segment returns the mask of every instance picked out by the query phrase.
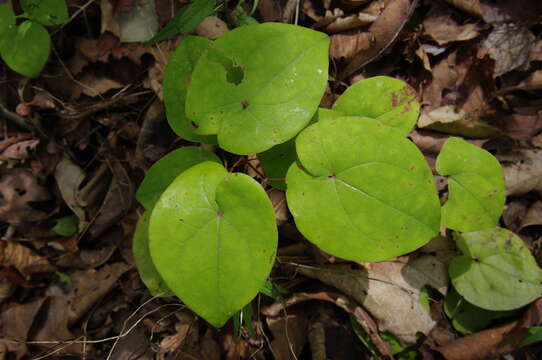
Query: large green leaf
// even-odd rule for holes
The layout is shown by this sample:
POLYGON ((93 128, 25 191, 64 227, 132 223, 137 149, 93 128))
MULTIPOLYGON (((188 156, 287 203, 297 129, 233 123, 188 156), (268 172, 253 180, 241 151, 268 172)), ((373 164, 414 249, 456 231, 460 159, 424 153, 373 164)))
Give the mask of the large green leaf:
POLYGON ((440 220, 440 205, 431 171, 420 151, 407 139, 397 134, 395 130, 371 119, 347 117, 323 120, 308 127, 295 140, 300 163, 291 166, 286 177, 288 206, 294 217, 297 227, 306 238, 327 252, 346 259, 361 261, 380 261, 410 252, 425 244, 438 232, 440 220))
POLYGON ((338 111, 349 116, 363 116, 373 118, 382 123, 394 128, 401 134, 405 136, 409 134, 416 122, 419 114, 419 104, 416 99, 416 91, 404 82, 390 77, 382 76, 378 76, 360 81, 349 87, 337 100, 333 106, 333 110, 338 111))
POLYGON ((196 62, 204 51, 209 47, 212 42, 206 38, 194 36, 187 36, 181 42, 169 60, 164 72, 163 79, 163 96, 166 109, 166 116, 169 124, 176 134, 185 139, 196 142, 200 142, 210 144, 217 144, 216 136, 208 136, 198 135, 194 133, 194 129, 189 120, 185 114, 185 105, 187 90, 192 72, 196 62))
POLYGON ((171 291, 164 282, 153 263, 150 255, 149 246, 149 238, 148 233, 150 216, 150 212, 146 211, 140 218, 137 223, 133 238, 133 253, 135 262, 141 279, 150 292, 154 296, 171 296, 172 292, 171 291))
POLYGON ((508 317, 514 315, 517 311, 492 311, 480 308, 470 303, 459 295, 459 293, 452 287, 449 291, 444 302, 444 310, 446 314, 452 321, 453 327, 458 331, 464 334, 474 333, 484 329, 490 325, 494 320, 508 317))
POLYGON ((41 24, 47 26, 59 25, 68 20, 68 9, 65 0, 21 0, 20 3, 23 10, 28 18, 41 24))
POLYGON ((195 312, 216 327, 222 326, 233 314, 249 302, 263 286, 274 261, 278 237, 273 207, 262 187, 250 177, 239 173, 229 173, 220 165, 213 162, 204 162, 189 169, 176 178, 163 194, 152 212, 149 231, 151 256, 156 267, 170 289, 195 312))
POLYGON ((27 77, 37 77, 45 65, 48 59, 51 45, 50 37, 46 29, 40 24, 29 21, 25 21, 11 33, 11 38, 8 45, 1 47, 0 52, 3 59, 11 69, 27 77))
POLYGON ((13 11, 9 5, 5 4, 0 4, 0 50, 4 45, 4 44, 8 45, 12 38, 12 34, 16 32, 16 20, 15 15, 13 11))
POLYGON ((151 45, 175 35, 189 32, 195 28, 208 16, 212 14, 216 5, 216 0, 193 0, 192 2, 184 7, 165 25, 163 29, 144 45, 146 46, 151 45))
POLYGON ((199 134, 217 134, 219 144, 223 149, 238 154, 249 154, 261 152, 292 138, 307 124, 316 111, 327 84, 329 38, 325 34, 305 28, 286 24, 272 23, 242 26, 231 31, 213 43, 211 50, 200 58, 194 69, 186 100, 186 114, 197 126, 195 132, 199 134))
POLYGON ((442 225, 454 230, 465 232, 480 230, 495 227, 504 208, 505 192, 504 173, 497 159, 488 152, 459 138, 453 137, 446 141, 436 161, 436 169, 440 174, 449 176, 448 181, 448 187, 449 197, 442 209, 442 225))
POLYGON ((221 164, 220 159, 213 153, 200 147, 188 146, 173 151, 168 154, 155 163, 148 171, 144 179, 140 185, 135 195, 137 200, 148 210, 152 209, 164 191, 176 177, 184 171, 199 163, 206 161, 214 161, 221 164))
POLYGON ((453 284, 457 291, 470 303, 487 310, 511 310, 524 306, 542 295, 542 271, 538 266, 533 256, 520 238, 506 229, 496 228, 461 234, 455 233, 457 245, 464 255, 454 259, 450 265, 449 272, 453 284))

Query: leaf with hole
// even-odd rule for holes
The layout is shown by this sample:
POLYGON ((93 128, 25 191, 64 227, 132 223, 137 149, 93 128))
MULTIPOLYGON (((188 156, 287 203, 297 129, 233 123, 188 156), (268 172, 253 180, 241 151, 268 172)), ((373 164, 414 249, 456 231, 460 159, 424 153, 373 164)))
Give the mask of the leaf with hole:
POLYGON ((139 219, 133 237, 133 250, 134 260, 137 267, 140 278, 153 296, 171 296, 172 292, 167 286, 154 265, 152 261, 149 249, 149 238, 148 233, 150 216, 150 212, 146 211, 139 219))
POLYGON ((214 162, 204 162, 185 171, 175 179, 162 195, 152 211, 149 230, 151 257, 158 271, 170 289, 191 309, 214 326, 220 327, 234 314, 253 299, 262 287, 270 271, 275 258, 278 236, 272 204, 260 184, 246 175, 238 173, 228 173, 224 167, 214 162))
POLYGON ((166 116, 170 126, 176 134, 185 139, 190 141, 211 144, 217 144, 216 136, 212 135, 198 135, 194 133, 194 129, 185 113, 185 104, 187 91, 190 81, 192 72, 195 65, 201 54, 205 52, 212 42, 206 38, 194 36, 187 36, 182 40, 173 54, 170 58, 164 71, 163 80, 163 97, 166 110, 166 116))
POLYGON ((68 20, 68 9, 65 0, 21 0, 20 3, 23 11, 28 18, 45 26, 53 26, 62 24, 68 20))
POLYGON ((542 272, 528 248, 518 236, 506 229, 497 228, 459 234, 454 233, 457 245, 463 254, 452 261, 449 268, 449 274, 456 291, 469 302, 484 309, 501 311, 517 309, 531 302, 542 295, 542 272))
POLYGON ((292 138, 307 125, 317 109, 327 84, 329 36, 310 29, 287 24, 271 23, 263 24, 242 26, 231 31, 215 41, 207 53, 200 57, 194 69, 186 99, 186 114, 196 125, 195 133, 204 135, 217 134, 220 147, 230 152, 238 154, 251 154, 261 152, 292 138))
POLYGON ((344 114, 346 116, 361 116, 373 118, 380 122, 397 130, 400 135, 407 136, 416 123, 419 113, 420 106, 416 99, 416 91, 405 82, 390 77, 382 76, 377 76, 360 81, 349 87, 337 100, 331 109, 344 114))
POLYGON ((1 46, 0 53, 2 58, 11 69, 27 77, 37 77, 45 65, 48 59, 51 45, 50 37, 46 29, 40 24, 29 21, 25 21, 15 29, 11 34, 11 38, 9 42, 9 46, 1 46))
POLYGON ((378 261, 391 258, 413 251, 428 242, 439 231, 440 215, 440 205, 431 171, 422 154, 410 141, 400 135, 393 129, 368 118, 345 117, 323 120, 306 128, 296 139, 296 147, 300 162, 291 166, 286 177, 288 206, 294 217, 297 227, 306 238, 330 254, 354 261, 378 261))
POLYGON ((442 225, 457 231, 467 232, 496 227, 504 207, 505 197, 505 191, 504 174, 501 166, 495 157, 488 152, 459 138, 453 137, 446 141, 436 161, 436 169, 439 174, 448 176, 448 199, 442 208, 442 225))
POLYGON ((214 161, 221 164, 220 159, 213 153, 200 147, 188 146, 173 151, 168 154, 159 160, 148 170, 144 179, 140 185, 135 195, 140 204, 147 210, 152 210, 159 197, 175 178, 184 171, 199 163, 207 161, 214 161))

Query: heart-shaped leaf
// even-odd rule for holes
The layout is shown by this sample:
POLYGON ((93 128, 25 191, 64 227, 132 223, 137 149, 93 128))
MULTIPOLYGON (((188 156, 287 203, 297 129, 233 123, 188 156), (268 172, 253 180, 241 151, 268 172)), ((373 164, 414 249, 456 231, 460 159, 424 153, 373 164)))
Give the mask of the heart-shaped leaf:
POLYGON ((49 35, 46 29, 40 24, 29 21, 24 21, 21 25, 17 27, 15 31, 10 32, 11 37, 8 45, 1 47, 0 52, 3 59, 11 69, 27 77, 34 77, 38 76, 48 60, 51 43, 49 35))
POLYGON ((278 236, 272 204, 261 186, 247 175, 238 173, 230 174, 220 165, 213 162, 204 162, 193 167, 179 175, 162 195, 152 211, 149 230, 151 257, 158 271, 170 289, 195 312, 216 327, 220 327, 236 312, 249 302, 260 290, 270 272, 275 256, 278 236))
POLYGON ((184 171, 199 163, 207 161, 214 161, 221 164, 220 159, 213 153, 200 147, 188 146, 173 151, 168 154, 155 163, 147 172, 135 195, 136 199, 142 204, 145 209, 150 211, 158 200, 164 191, 176 177, 184 171))
POLYGON ((449 272, 453 284, 459 294, 472 304, 487 310, 511 310, 524 306, 542 295, 542 271, 538 266, 533 256, 520 238, 513 233, 505 229, 495 228, 460 234, 455 232, 456 243, 464 255, 454 259, 450 265, 449 272))
POLYGON ((61 24, 68 20, 68 9, 65 0, 21 0, 20 3, 23 10, 28 18, 46 26, 60 25, 61 24))
MULTIPOLYGON (((284 143, 277 145, 266 151, 258 154, 258 159, 261 161, 266 177, 271 178, 285 178, 288 170, 292 163, 297 159, 297 155, 295 145, 295 139, 292 139, 284 143)), ((311 124, 321 120, 337 117, 344 116, 340 113, 326 108, 319 108, 313 117, 310 122, 311 124)), ((269 181, 269 185, 281 190, 286 190, 286 183, 282 180, 277 180, 275 181, 269 181)))
POLYGON ((153 263, 151 257, 149 249, 149 238, 148 233, 150 216, 150 212, 146 211, 139 219, 133 237, 133 254, 140 278, 153 296, 169 296, 174 295, 164 282, 153 263))
POLYGON ((407 139, 397 134, 395 130, 371 119, 347 117, 324 120, 310 126, 296 138, 296 147, 300 162, 291 166, 286 177, 288 206, 294 217, 297 227, 305 237, 327 252, 346 259, 361 261, 380 261, 410 252, 425 244, 438 232, 440 220, 440 205, 431 171, 420 151, 407 139))
POLYGON ((382 123, 396 129, 400 134, 404 136, 408 135, 416 123, 419 113, 419 104, 416 99, 416 91, 405 82, 390 77, 382 76, 378 76, 357 82, 348 88, 336 101, 332 109, 348 116, 361 116, 373 118, 382 123))
POLYGON ((231 31, 215 41, 207 54, 201 56, 194 69, 186 100, 186 114, 197 126, 195 133, 204 135, 217 134, 220 147, 235 154, 251 154, 261 152, 292 138, 309 123, 319 104, 327 83, 329 38, 325 34, 305 28, 286 24, 272 23, 242 26, 231 31))
POLYGON ((448 175, 448 186, 449 198, 442 208, 442 225, 457 231, 468 232, 495 227, 504 208, 505 192, 504 173, 497 159, 488 152, 459 138, 453 137, 446 141, 436 161, 436 168, 440 175, 448 175))
POLYGON ((194 128, 185 114, 185 106, 187 90, 191 80, 191 75, 194 67, 201 54, 205 52, 212 42, 206 38, 194 36, 187 36, 181 42, 169 60, 164 72, 163 79, 163 97, 166 110, 166 116, 169 124, 175 133, 181 137, 190 141, 211 144, 217 144, 216 136, 210 136, 198 135, 194 133, 194 128))

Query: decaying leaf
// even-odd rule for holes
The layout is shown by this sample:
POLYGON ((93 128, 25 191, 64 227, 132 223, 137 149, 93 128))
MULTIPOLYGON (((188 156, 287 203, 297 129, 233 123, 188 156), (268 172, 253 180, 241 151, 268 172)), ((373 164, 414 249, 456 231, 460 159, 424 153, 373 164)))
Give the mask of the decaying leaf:
POLYGON ((222 20, 216 16, 207 16, 196 28, 196 33, 200 36, 213 40, 214 40, 222 36, 229 31, 227 24, 222 20))
POLYGON ((307 336, 307 330, 309 314, 302 308, 288 310, 284 316, 276 317, 266 317, 266 321, 273 336, 270 347, 276 359, 293 360, 297 359, 306 342, 307 336))
POLYGON ((80 221, 86 219, 86 213, 84 207, 79 203, 77 194, 80 190, 80 187, 86 175, 80 167, 67 157, 64 157, 57 165, 55 172, 55 178, 62 197, 67 205, 79 219, 80 221))
POLYGON ((33 203, 45 202, 49 200, 50 196, 47 190, 39 184, 36 178, 29 169, 18 168, 20 169, 12 169, 9 173, 5 174, 0 177, 0 221, 15 223, 29 222, 42 220, 49 216, 45 212, 32 207, 33 203))
POLYGON ((533 191, 540 193, 542 193, 542 150, 538 149, 521 149, 518 153, 518 160, 514 163, 505 165, 504 169, 507 192, 507 196, 512 196, 524 194, 533 191))
POLYGON ((349 266, 337 265, 327 266, 319 268, 304 266, 298 266, 296 271, 306 276, 317 279, 344 292, 366 308, 377 320, 380 331, 388 331, 396 336, 406 344, 412 344, 416 342, 416 333, 420 332, 427 334, 435 324, 430 315, 423 307, 420 302, 420 290, 424 285, 429 285, 444 294, 448 283, 447 266, 437 258, 425 255, 405 263, 391 261, 374 263, 369 271, 365 269, 353 270, 349 266))
POLYGON ((56 267, 53 267, 47 259, 39 255, 29 248, 15 241, 8 241, 6 242, 0 242, 0 265, 5 266, 12 266, 18 270, 23 276, 29 276, 35 273, 54 272, 56 267))
POLYGON ((471 40, 479 35, 480 26, 474 23, 461 24, 455 20, 449 10, 439 5, 439 3, 434 3, 432 8, 423 22, 424 32, 432 38, 439 45, 443 45, 451 42, 471 40))

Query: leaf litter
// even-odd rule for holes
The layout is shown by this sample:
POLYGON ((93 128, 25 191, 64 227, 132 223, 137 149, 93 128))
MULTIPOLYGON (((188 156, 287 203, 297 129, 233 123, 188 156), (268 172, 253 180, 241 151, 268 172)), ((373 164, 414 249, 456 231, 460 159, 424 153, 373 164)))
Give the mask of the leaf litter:
MULTIPOLYGON (((132 1, 68 2, 70 9, 82 9, 52 38, 55 50, 43 75, 32 82, 8 71, 3 74, 0 137, 0 279, 1 325, 0 359, 8 353, 15 358, 68 355, 78 358, 205 359, 255 358, 306 359, 327 356, 345 360, 358 353, 368 359, 372 354, 352 329, 349 315, 360 325, 379 356, 394 356, 386 333, 393 335, 403 346, 412 345, 427 359, 439 352, 445 359, 478 359, 506 355, 536 358, 537 344, 518 348, 533 326, 540 326, 540 299, 509 318, 495 320, 467 337, 453 329, 452 320, 443 315, 443 302, 450 287, 446 270, 457 249, 447 236, 439 236, 422 249, 392 261, 356 264, 332 257, 308 244, 295 229, 282 190, 267 188, 273 202, 280 235, 279 257, 270 279, 284 291, 275 299, 260 294, 254 302, 254 339, 244 324, 236 331, 230 323, 219 333, 172 298, 152 299, 135 271, 130 240, 142 208, 133 203, 133 194, 143 178, 144 172, 164 154, 192 143, 175 139, 167 123, 162 105, 162 73, 180 38, 175 37, 146 48, 140 43, 156 32, 132 33, 128 19, 139 11, 132 1), (57 219, 75 215, 79 224, 74 235, 56 234, 51 230, 57 219)), ((540 2, 481 1, 449 0, 443 2, 372 0, 345 2, 306 0, 301 2, 260 0, 253 17, 260 21, 287 21, 323 31, 331 35, 329 99, 337 99, 347 86, 368 77, 387 75, 406 81, 416 90, 423 108, 416 127, 409 136, 421 149, 434 170, 435 156, 450 135, 459 135, 497 155, 504 168, 507 189, 505 211, 500 225, 518 233, 539 262, 542 258, 541 213, 542 131, 540 2)), ((234 26, 221 10, 194 27, 197 34, 214 40, 234 26)), ((187 2, 143 1, 152 21, 163 26, 187 2)), ((244 160, 206 146, 225 160, 232 171, 243 171, 244 160)), ((265 174, 255 172, 255 179, 268 185, 265 174)), ((446 194, 446 184, 435 179, 440 192, 446 194)), ((252 3, 240 6, 248 15, 252 3)))

